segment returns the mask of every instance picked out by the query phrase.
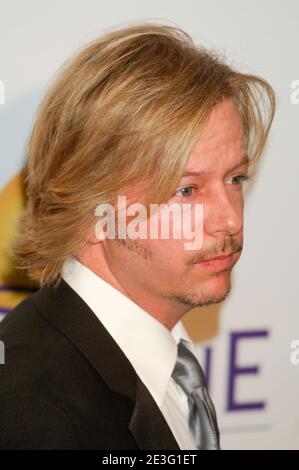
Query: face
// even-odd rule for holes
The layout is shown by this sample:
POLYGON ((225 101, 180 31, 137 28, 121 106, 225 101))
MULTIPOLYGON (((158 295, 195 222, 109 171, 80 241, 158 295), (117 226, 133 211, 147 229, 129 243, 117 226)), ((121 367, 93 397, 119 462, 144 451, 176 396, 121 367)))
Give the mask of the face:
POLYGON ((124 241, 107 239, 103 241, 106 260, 113 275, 128 294, 140 304, 147 304, 147 299, 151 299, 152 305, 161 306, 161 310, 165 310, 165 305, 171 306, 173 312, 181 307, 187 310, 196 306, 201 306, 222 301, 229 294, 231 270, 241 255, 243 239, 243 184, 248 168, 243 130, 238 112, 231 100, 226 99, 215 106, 202 131, 186 166, 184 174, 173 196, 167 203, 190 204, 201 203, 203 208, 202 232, 203 236, 201 249, 188 250, 184 248, 186 239, 141 239, 133 240, 128 238, 124 241), (205 261, 222 255, 231 255, 224 260, 205 261))

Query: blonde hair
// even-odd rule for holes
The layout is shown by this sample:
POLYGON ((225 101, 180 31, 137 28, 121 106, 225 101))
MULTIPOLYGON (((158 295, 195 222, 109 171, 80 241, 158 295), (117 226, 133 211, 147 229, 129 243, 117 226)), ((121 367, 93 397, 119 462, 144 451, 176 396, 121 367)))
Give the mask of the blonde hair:
POLYGON ((144 204, 165 202, 170 198, 179 182, 189 155, 198 138, 200 129, 215 104, 226 97, 232 98, 240 112, 249 156, 252 164, 256 163, 264 148, 275 110, 275 95, 270 85, 263 78, 237 72, 215 53, 195 44, 187 33, 177 27, 148 23, 142 23, 110 31, 81 49, 60 71, 40 105, 28 144, 25 177, 27 204, 20 220, 18 235, 12 247, 18 268, 28 270, 29 277, 41 284, 59 282, 63 263, 68 256, 77 252, 86 242, 86 228, 95 225, 94 207, 102 203, 114 204, 123 188, 133 188, 139 191, 144 204))

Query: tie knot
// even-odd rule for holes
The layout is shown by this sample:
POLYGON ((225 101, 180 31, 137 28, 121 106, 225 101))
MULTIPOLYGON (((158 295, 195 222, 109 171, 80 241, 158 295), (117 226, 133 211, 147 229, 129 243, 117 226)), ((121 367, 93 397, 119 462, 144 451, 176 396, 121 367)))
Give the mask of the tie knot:
POLYGON ((172 376, 174 379, 181 387, 188 396, 196 389, 206 386, 204 373, 198 361, 192 352, 188 348, 184 343, 184 340, 180 340, 178 347, 178 351, 176 363, 173 371, 172 376))

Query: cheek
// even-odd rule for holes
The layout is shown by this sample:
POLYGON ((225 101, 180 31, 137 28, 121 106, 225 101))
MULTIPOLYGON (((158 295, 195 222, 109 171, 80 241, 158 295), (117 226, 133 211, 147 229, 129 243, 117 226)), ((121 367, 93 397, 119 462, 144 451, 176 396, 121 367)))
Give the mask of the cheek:
MULTIPOLYGON (((202 232, 203 222, 202 209, 199 216, 197 211, 194 213, 193 207, 190 214, 184 218, 181 211, 181 217, 175 217, 177 214, 170 213, 169 219, 167 215, 162 222, 163 212, 156 215, 151 218, 151 223, 154 230, 158 230, 158 235, 154 238, 138 241, 152 251, 153 255, 153 261, 159 270, 167 270, 170 272, 182 273, 186 266, 185 265, 186 258, 192 254, 193 250, 198 251, 197 246, 193 249, 189 247, 191 241, 197 240, 198 236, 195 238, 195 230, 197 234, 202 232), (163 231, 164 235, 160 232, 163 231)), ((150 234, 150 229, 147 233, 150 234)))
POLYGON ((160 240, 154 240, 150 241, 150 248, 153 255, 152 259, 153 267, 156 273, 164 273, 165 277, 165 281, 169 280, 173 277, 178 278, 183 272, 185 268, 185 258, 186 254, 183 247, 183 242, 180 240, 169 240, 164 239, 160 240))
POLYGON ((152 254, 152 260, 147 263, 144 267, 145 268, 138 271, 146 282, 147 286, 157 292, 170 292, 175 291, 185 284, 186 268, 182 243, 178 240, 167 240, 152 240, 149 244, 152 254))
POLYGON ((161 282, 161 276, 165 276, 165 281, 175 276, 177 277, 185 271, 186 267, 185 262, 186 258, 192 254, 192 250, 185 250, 185 243, 191 239, 184 239, 181 235, 180 239, 173 239, 173 225, 174 221, 171 213, 168 223, 161 221, 161 213, 157 213, 149 219, 145 220, 138 223, 136 231, 140 234, 145 233, 147 238, 142 238, 138 237, 134 240, 128 237, 125 243, 115 240, 107 240, 107 249, 111 261, 115 264, 122 265, 127 265, 127 269, 139 273, 143 278, 148 277, 153 277, 153 271, 161 282), (161 233, 161 227, 167 225, 169 229, 168 238, 162 238, 161 233))
POLYGON ((231 203, 235 206, 236 210, 239 210, 240 214, 243 212, 244 204, 244 196, 242 190, 235 190, 234 192, 233 190, 230 199, 231 199, 231 203))

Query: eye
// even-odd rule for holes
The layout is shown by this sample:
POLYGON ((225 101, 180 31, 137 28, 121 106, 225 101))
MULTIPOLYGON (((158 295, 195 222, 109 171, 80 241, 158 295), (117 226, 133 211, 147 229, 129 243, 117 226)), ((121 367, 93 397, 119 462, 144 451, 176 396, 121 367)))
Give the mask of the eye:
POLYGON ((187 197, 191 196, 194 189, 193 187, 189 186, 181 188, 176 191, 175 195, 179 195, 179 194, 183 196, 183 197, 187 197))
POLYGON ((242 182, 248 181, 250 177, 248 174, 240 174, 242 175, 237 175, 230 178, 232 186, 239 186, 243 183, 242 182))

